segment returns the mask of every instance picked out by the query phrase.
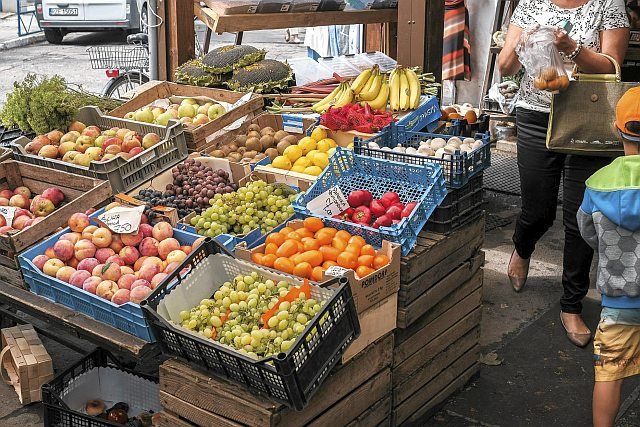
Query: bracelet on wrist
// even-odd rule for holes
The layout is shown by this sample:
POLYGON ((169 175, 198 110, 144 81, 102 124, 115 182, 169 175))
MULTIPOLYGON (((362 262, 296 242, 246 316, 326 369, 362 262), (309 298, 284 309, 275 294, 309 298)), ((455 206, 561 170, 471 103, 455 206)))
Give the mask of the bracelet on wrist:
POLYGON ((573 61, 580 53, 582 49, 582 42, 578 41, 576 47, 570 54, 566 55, 565 54, 565 58, 571 61, 573 61))

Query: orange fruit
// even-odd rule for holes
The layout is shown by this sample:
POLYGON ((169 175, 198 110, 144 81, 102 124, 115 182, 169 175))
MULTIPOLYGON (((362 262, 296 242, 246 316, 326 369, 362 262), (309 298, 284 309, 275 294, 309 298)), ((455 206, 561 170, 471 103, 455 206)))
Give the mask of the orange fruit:
POLYGON ((318 250, 320 247, 319 241, 312 237, 306 237, 302 239, 304 250, 304 251, 313 250, 318 250))
POLYGON ((323 261, 323 254, 318 250, 311 250, 300 253, 297 257, 296 260, 297 263, 309 263, 312 267, 320 266, 323 261))
POLYGON ((311 273, 312 275, 313 268, 309 263, 305 262, 301 262, 296 265, 293 269, 293 274, 297 276, 307 278, 311 278, 311 273))
POLYGON ((322 253, 324 262, 325 261, 337 261, 337 258, 340 253, 340 251, 332 246, 325 245, 320 247, 319 251, 322 253))
POLYGON ((375 257, 373 261, 373 268, 378 269, 385 266, 390 263, 389 262, 389 258, 385 255, 379 255, 375 257))
POLYGON ((358 265, 361 266, 371 267, 373 266, 374 256, 370 255, 362 255, 358 257, 358 265))
POLYGON ((347 241, 348 242, 351 238, 352 237, 351 234, 344 230, 339 230, 341 231, 337 231, 334 237, 337 238, 339 238, 347 241))
POLYGON ((365 240, 362 236, 352 236, 348 241, 349 244, 356 244, 362 247, 367 244, 365 240))
POLYGON ((331 245, 333 238, 333 236, 328 232, 322 232, 322 231, 315 234, 315 237, 320 245, 331 245))
POLYGON ((322 267, 318 266, 313 268, 311 276, 311 279, 318 282, 322 281, 323 279, 325 269, 322 267))
POLYGON ((290 257, 298 252, 298 243, 296 240, 288 239, 278 248, 275 254, 279 257, 290 257))
POLYGON ((286 240, 286 236, 278 232, 279 233, 273 233, 269 234, 266 238, 265 243, 270 244, 268 243, 273 243, 278 246, 280 246, 286 240))
POLYGON ((366 277, 368 275, 375 271, 374 269, 363 265, 361 265, 356 268, 356 275, 360 278, 366 277))
POLYGON ((294 265, 294 264, 289 258, 283 257, 279 257, 274 261, 273 268, 286 273, 293 273, 294 265))
POLYGON ((290 232, 287 234, 287 238, 290 239, 301 241, 301 237, 297 232, 293 231, 294 232, 290 232))
POLYGON ((286 226, 280 230, 280 233, 284 235, 285 237, 288 233, 296 231, 291 227, 287 226, 286 226))
POLYGON ((264 265, 266 267, 272 268, 277 257, 275 254, 267 254, 262 257, 262 265, 264 265))
POLYGON ((342 252, 337 256, 337 261, 338 265, 344 268, 352 269, 356 269, 357 265, 357 257, 355 254, 348 252, 342 252))
POLYGON ((300 228, 296 230, 296 232, 301 238, 302 239, 310 237, 314 237, 314 233, 311 231, 305 228, 300 228))
POLYGON ((264 255, 264 254, 257 252, 256 252, 251 255, 251 257, 252 261, 257 264, 262 265, 262 259, 264 255))
POLYGON ((342 239, 335 236, 332 240, 332 246, 340 251, 345 251, 345 250, 347 246, 347 240, 342 239))
POLYGON ((309 217, 304 219, 303 223, 305 228, 310 231, 314 233, 318 231, 324 227, 324 223, 323 222, 320 218, 313 217, 309 217))
POLYGON ((350 252, 356 255, 357 256, 360 254, 361 248, 358 244, 352 243, 350 243, 346 245, 345 251, 350 252))
POLYGON ((264 253, 267 254, 275 254, 278 249, 278 245, 277 245, 274 243, 267 243, 265 246, 264 253))
POLYGON ((316 232, 316 239, 318 233, 323 233, 325 232, 330 234, 332 238, 335 236, 338 230, 334 228, 327 227, 323 227, 325 228, 322 228, 316 232))
POLYGON ((360 255, 367 255, 376 256, 376 252, 374 247, 373 246, 369 244, 364 244, 366 245, 362 246, 360 253, 360 255))
POLYGON ((336 266, 337 264, 338 263, 332 260, 327 260, 323 262, 322 267, 325 269, 327 269, 333 266, 336 266))

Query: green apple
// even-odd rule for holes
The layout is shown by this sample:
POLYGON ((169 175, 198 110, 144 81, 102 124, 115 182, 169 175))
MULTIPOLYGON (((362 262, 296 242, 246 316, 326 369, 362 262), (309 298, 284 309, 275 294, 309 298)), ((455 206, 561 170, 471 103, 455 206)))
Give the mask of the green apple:
POLYGON ((172 113, 166 112, 160 115, 156 118, 155 123, 162 126, 167 126, 169 120, 173 119, 173 118, 171 114, 172 113))
POLYGON ((163 108, 157 107, 152 110, 152 112, 155 120, 159 115, 160 115, 166 111, 163 108))
POLYGON ((151 109, 147 108, 143 108, 145 109, 138 110, 135 114, 134 116, 136 121, 147 123, 152 123, 155 118, 153 113, 151 109))
MULTIPOLYGON (((94 144, 95 147, 102 147, 105 141, 111 137, 107 135, 101 135, 95 139, 94 144)), ((115 132, 112 134, 115 135, 115 132)))
POLYGON ((213 120, 222 115, 226 112, 223 107, 219 104, 215 104, 208 108, 207 114, 209 118, 209 119, 213 120))
POLYGON ((188 104, 184 104, 179 107, 178 112, 179 117, 193 117, 195 116, 197 111, 196 108, 192 105, 188 104))
POLYGON ((186 98, 181 101, 181 105, 197 105, 198 103, 196 99, 192 98, 186 98))
POLYGON ((103 155, 103 151, 101 148, 97 147, 91 147, 86 150, 84 154, 88 155, 91 159, 92 160, 97 161, 101 159, 103 155))
POLYGON ((74 157, 73 162, 74 164, 82 166, 87 167, 89 166, 92 160, 90 156, 88 154, 84 153, 80 153, 74 157))

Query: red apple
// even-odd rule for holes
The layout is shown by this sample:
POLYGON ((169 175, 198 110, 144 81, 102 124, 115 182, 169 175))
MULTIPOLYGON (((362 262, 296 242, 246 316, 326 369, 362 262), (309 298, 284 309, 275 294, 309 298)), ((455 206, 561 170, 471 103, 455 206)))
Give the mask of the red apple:
MULTIPOLYGON (((31 202, 30 210, 35 216, 40 217, 44 217, 48 215, 54 211, 55 207, 54 203, 50 200, 38 194, 31 202)), ((16 195, 12 197, 17 197, 16 195)))
POLYGON ((86 126, 86 125, 81 122, 77 121, 75 121, 70 124, 69 129, 68 127, 69 132, 73 131, 78 132, 82 132, 85 130, 86 126))
POLYGON ((0 206, 9 206, 9 199, 8 199, 4 197, 0 197, 0 206))
POLYGON ((16 230, 12 227, 7 225, 0 227, 0 234, 4 235, 10 232, 11 231, 16 230))
POLYGON ((143 152, 145 150, 141 147, 134 147, 136 148, 132 148, 129 152, 132 158, 133 157, 143 152))
POLYGON ((9 199, 14 195, 13 191, 8 189, 5 189, 0 191, 0 197, 5 197, 3 198, 9 199))
POLYGON ((20 194, 16 194, 9 199, 9 206, 11 206, 21 208, 28 208, 29 206, 29 199, 20 194))
POLYGON ((53 187, 45 189, 42 193, 42 197, 43 197, 51 201, 54 205, 56 207, 60 206, 63 202, 65 197, 63 192, 58 188, 53 187))
POLYGON ((20 186, 14 189, 14 195, 19 194, 23 196, 28 199, 31 198, 31 194, 32 196, 30 189, 25 186, 20 186))
POLYGON ((24 215, 16 217, 15 216, 12 225, 12 227, 17 230, 21 230, 25 228, 27 226, 27 222, 31 221, 31 217, 24 215))
POLYGON ((133 138, 125 140, 122 144, 122 151, 128 153, 134 148, 138 147, 142 147, 140 141, 134 138, 133 138))

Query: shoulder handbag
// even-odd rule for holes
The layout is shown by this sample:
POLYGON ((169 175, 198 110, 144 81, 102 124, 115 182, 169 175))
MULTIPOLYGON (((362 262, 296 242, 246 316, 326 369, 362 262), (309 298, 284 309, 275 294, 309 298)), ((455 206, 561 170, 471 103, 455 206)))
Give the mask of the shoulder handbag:
POLYGON ((621 69, 617 61, 609 55, 602 54, 615 65, 616 74, 582 74, 578 72, 572 75, 576 81, 571 81, 569 87, 564 91, 553 95, 549 120, 546 143, 548 150, 569 154, 612 157, 623 154, 622 141, 613 126, 615 119, 615 108, 618 101, 627 90, 638 85, 637 83, 621 83, 621 69))

